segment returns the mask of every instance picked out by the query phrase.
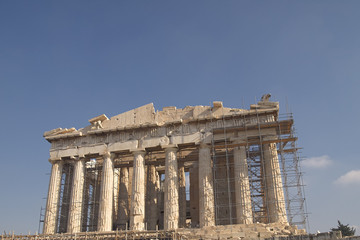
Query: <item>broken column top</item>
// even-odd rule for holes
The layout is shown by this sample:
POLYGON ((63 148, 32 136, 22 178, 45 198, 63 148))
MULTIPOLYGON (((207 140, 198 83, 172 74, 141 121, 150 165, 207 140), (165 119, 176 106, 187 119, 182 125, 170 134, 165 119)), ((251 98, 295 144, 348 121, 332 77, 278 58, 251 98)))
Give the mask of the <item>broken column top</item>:
POLYGON ((214 101, 212 106, 187 106, 183 108, 177 108, 173 106, 165 107, 160 111, 156 111, 152 102, 148 104, 114 116, 109 119, 105 114, 92 118, 89 121, 92 125, 77 130, 74 128, 67 129, 59 128, 48 131, 44 133, 44 137, 48 140, 62 136, 65 137, 70 137, 81 136, 89 132, 104 132, 109 131, 131 129, 135 128, 163 126, 163 125, 181 123, 185 124, 189 122, 205 120, 219 119, 223 117, 238 115, 249 114, 270 111, 278 111, 279 107, 278 102, 269 102, 269 96, 264 95, 261 101, 257 104, 251 105, 249 110, 237 108, 230 108, 224 107, 222 101, 214 101))

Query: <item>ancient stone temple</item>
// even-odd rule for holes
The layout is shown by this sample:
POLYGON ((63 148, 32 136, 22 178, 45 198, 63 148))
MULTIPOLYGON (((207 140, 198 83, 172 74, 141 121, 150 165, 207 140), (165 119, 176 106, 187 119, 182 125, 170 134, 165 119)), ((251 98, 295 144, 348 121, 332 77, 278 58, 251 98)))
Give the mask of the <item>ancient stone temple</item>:
POLYGON ((294 224, 286 183, 289 179, 283 174, 286 169, 285 155, 296 151, 292 129, 293 121, 291 117, 280 119, 278 103, 269 101, 269 95, 264 95, 260 101, 246 109, 224 107, 222 102, 216 101, 210 106, 190 106, 180 109, 173 107, 166 107, 156 112, 152 103, 109 118, 105 114, 89 119, 90 125, 80 129, 70 128, 58 128, 44 133, 44 137, 51 143, 50 156, 49 160, 52 165, 43 230, 44 234, 125 231, 141 232, 154 230, 167 231, 186 229, 214 229, 229 226, 253 226, 260 223, 265 230, 267 226, 278 227, 281 231, 294 224))

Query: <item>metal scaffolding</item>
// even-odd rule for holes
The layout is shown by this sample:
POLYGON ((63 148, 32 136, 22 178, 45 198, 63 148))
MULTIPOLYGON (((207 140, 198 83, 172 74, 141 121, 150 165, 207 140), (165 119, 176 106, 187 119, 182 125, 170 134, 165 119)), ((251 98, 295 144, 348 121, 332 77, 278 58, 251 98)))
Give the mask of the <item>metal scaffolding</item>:
POLYGON ((307 229, 307 217, 303 185, 298 153, 299 148, 296 145, 296 139, 292 114, 278 115, 274 115, 273 121, 267 123, 261 122, 258 113, 255 120, 251 121, 244 116, 243 121, 239 122, 238 129, 231 128, 227 128, 227 122, 230 121, 236 122, 236 119, 227 118, 217 119, 215 123, 217 127, 213 129, 212 148, 213 170, 216 217, 216 225, 226 225, 236 223, 236 208, 239 204, 235 198, 235 176, 233 171, 234 167, 233 154, 234 148, 239 144, 234 144, 229 141, 228 132, 235 131, 241 131, 245 132, 246 143, 241 145, 246 146, 246 155, 248 166, 249 183, 250 187, 253 216, 253 222, 265 223, 269 223, 271 216, 266 206, 273 203, 266 199, 266 183, 268 176, 266 176, 264 166, 264 144, 269 144, 269 141, 263 141, 266 136, 266 129, 270 127, 276 128, 277 140, 271 142, 276 143, 285 199, 286 213, 288 222, 292 225, 296 225, 302 229, 307 229), (258 136, 246 136, 249 130, 258 130, 258 136))

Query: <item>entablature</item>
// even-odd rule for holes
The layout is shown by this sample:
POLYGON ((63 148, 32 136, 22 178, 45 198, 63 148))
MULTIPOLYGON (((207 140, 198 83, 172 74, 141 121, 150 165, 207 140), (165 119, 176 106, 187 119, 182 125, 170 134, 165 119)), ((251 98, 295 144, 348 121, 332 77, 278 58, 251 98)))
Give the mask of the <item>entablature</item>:
POLYGON ((244 134, 250 136, 257 136, 259 126, 264 129, 264 134, 275 135, 278 131, 289 132, 292 125, 292 120, 284 121, 280 124, 278 120, 278 103, 270 102, 259 102, 258 104, 261 108, 253 107, 249 110, 240 109, 224 108, 221 102, 214 102, 213 107, 205 106, 186 107, 177 111, 176 107, 168 107, 159 112, 154 113, 152 103, 108 119, 104 114, 89 120, 92 125, 76 130, 75 128, 67 129, 60 128, 45 132, 44 136, 51 144, 50 154, 53 159, 61 157, 80 155, 93 155, 102 152, 106 150, 112 152, 122 152, 137 148, 154 149, 164 145, 173 144, 184 145, 188 144, 211 143, 212 139, 218 141, 225 138, 233 138, 244 134), (110 122, 114 119, 127 124, 114 127, 110 122), (165 119, 166 114, 171 117, 165 122, 157 122, 155 118, 160 118, 165 119), (134 120, 132 125, 132 117, 142 117, 149 119, 140 121, 134 120), (212 109, 218 113, 216 115, 210 114, 212 109), (225 128, 227 135, 223 134, 225 128), (221 110, 224 114, 218 114, 221 110), (192 112, 192 114, 186 114, 192 112))

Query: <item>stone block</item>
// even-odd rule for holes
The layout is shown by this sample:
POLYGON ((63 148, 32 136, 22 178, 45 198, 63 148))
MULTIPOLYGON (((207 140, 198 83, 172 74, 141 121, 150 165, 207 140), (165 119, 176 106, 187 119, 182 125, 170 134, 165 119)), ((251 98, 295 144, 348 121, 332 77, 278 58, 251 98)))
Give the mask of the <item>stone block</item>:
POLYGON ((120 142, 110 143, 108 146, 108 150, 111 152, 123 151, 125 150, 134 149, 138 148, 138 140, 131 140, 124 142, 120 142))
POLYGON ((69 149, 59 150, 58 153, 58 157, 70 157, 77 156, 79 155, 78 150, 77 148, 67 148, 69 149))
POLYGON ((191 143, 199 143, 201 139, 201 133, 199 132, 196 133, 184 135, 180 135, 176 136, 176 135, 170 137, 172 144, 176 144, 191 143))
POLYGON ((58 156, 58 152, 60 151, 57 150, 51 150, 50 153, 50 159, 52 160, 56 160, 61 158, 58 156))
POLYGON ((168 137, 164 136, 165 137, 154 137, 152 138, 139 140, 139 147, 142 148, 146 148, 159 146, 164 145, 169 145, 170 141, 168 137))
POLYGON ((79 147, 78 150, 78 154, 81 156, 91 154, 101 154, 105 152, 107 147, 105 144, 101 144, 97 145, 84 147, 79 147))

